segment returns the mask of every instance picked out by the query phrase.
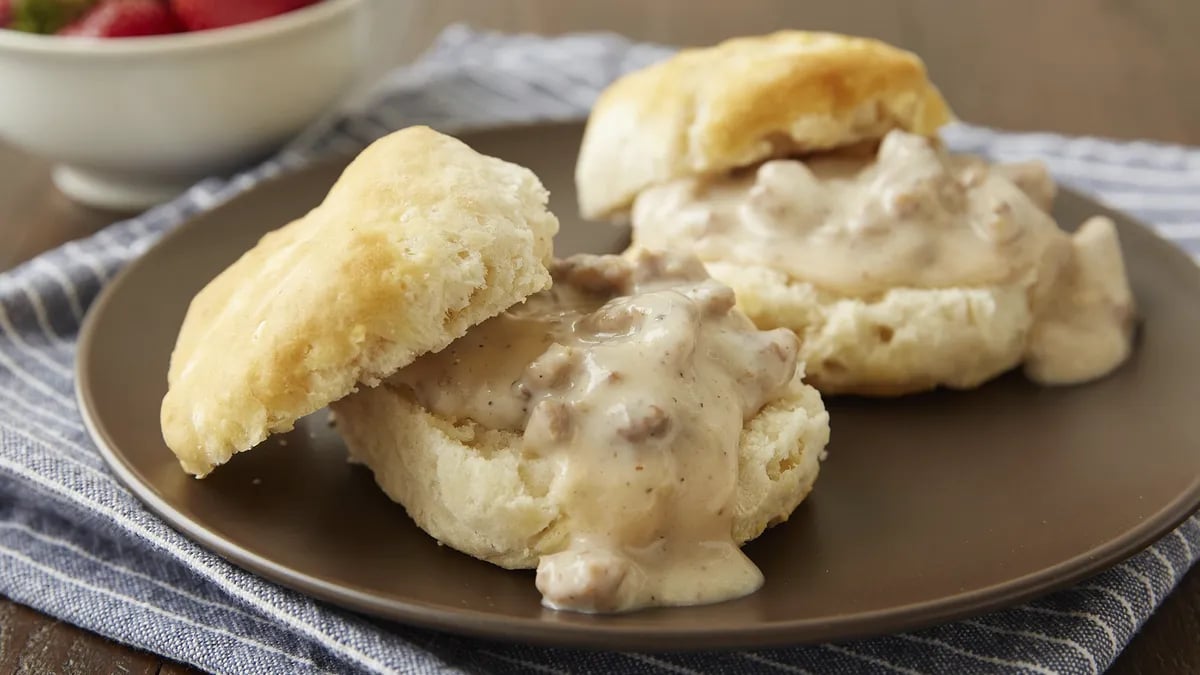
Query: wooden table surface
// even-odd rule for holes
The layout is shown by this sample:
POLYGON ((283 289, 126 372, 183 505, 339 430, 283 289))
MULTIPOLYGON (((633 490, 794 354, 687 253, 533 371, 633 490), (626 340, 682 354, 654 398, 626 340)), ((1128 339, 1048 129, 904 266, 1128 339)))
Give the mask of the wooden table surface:
MULTIPOLYGON (((879 37, 922 54, 933 76, 962 120, 1003 128, 1041 130, 1124 138, 1143 138, 1200 145, 1200 42, 1193 37, 1200 22, 1200 3, 1193 0, 1010 0, 986 3, 951 0, 855 0, 827 3, 786 0, 609 0, 602 2, 547 0, 371 0, 378 15, 372 23, 372 74, 409 60, 426 47, 442 27, 461 20, 485 28, 553 34, 577 30, 614 30, 638 39, 684 45, 709 43, 732 35, 758 33, 789 27, 838 31, 879 37)), ((185 673, 190 669, 87 633, 0 598, 0 673, 185 673)), ((63 197, 50 184, 48 166, 0 143, 0 271, 64 241, 83 236, 125 215, 80 207, 63 197)), ((1109 672, 1118 674, 1200 673, 1200 568, 1193 570, 1136 637, 1109 672)))

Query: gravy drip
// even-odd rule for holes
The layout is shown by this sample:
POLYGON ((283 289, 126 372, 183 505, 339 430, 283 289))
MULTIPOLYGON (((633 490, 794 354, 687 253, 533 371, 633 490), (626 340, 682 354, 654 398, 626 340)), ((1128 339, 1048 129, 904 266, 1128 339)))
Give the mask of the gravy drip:
POLYGON ((745 595, 759 589, 763 576, 732 539, 733 502, 737 483, 739 438, 744 422, 784 391, 795 374, 798 339, 788 330, 759 331, 734 305, 733 291, 708 277, 698 259, 642 251, 629 260, 615 256, 575 256, 555 264, 553 288, 476 327, 441 353, 426 355, 391 378, 388 385, 408 387, 422 405, 441 416, 523 434, 522 453, 551 460, 559 469, 550 495, 570 524, 570 545, 540 559, 536 582, 546 606, 588 612, 620 612, 644 607, 711 603, 745 595))
POLYGON ((872 299, 894 288, 928 289, 1026 284, 1034 320, 1028 352, 1033 378, 1048 384, 1079 382, 1106 374, 1126 357, 1132 337, 1133 306, 1113 224, 1085 226, 1075 238, 1060 229, 1049 214, 1057 188, 1044 167, 1037 161, 993 166, 975 157, 949 155, 932 139, 898 130, 888 133, 874 154, 857 149, 768 162, 723 176, 681 179, 645 190, 636 198, 632 216, 635 244, 648 248, 693 251, 701 260, 768 267, 841 296, 872 299))

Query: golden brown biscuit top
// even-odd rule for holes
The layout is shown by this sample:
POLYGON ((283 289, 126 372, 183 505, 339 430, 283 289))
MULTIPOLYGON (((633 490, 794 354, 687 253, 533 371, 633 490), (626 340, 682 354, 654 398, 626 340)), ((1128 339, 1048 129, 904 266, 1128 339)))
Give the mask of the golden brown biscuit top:
POLYGON ((932 135, 953 116, 937 89, 929 82, 923 62, 915 54, 872 39, 825 33, 785 31, 763 36, 732 39, 710 48, 683 50, 672 58, 622 77, 601 95, 588 122, 576 176, 583 214, 589 218, 622 212, 641 189, 678 177, 717 173, 772 157, 822 150, 877 138, 896 128, 923 135, 932 135))
POLYGON ((558 221, 544 208, 549 195, 529 170, 477 153, 460 141, 419 126, 389 135, 368 147, 349 165, 322 203, 305 216, 269 234, 198 293, 189 307, 172 358, 160 417, 165 440, 189 473, 201 475, 277 431, 287 430, 300 417, 352 392, 361 382, 371 385, 425 352, 441 349, 468 329, 551 284, 547 264, 558 221))

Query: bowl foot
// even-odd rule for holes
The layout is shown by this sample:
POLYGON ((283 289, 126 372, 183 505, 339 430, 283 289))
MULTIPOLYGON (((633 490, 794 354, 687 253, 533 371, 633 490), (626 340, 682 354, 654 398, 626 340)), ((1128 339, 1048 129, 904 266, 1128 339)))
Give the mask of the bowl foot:
POLYGON ((154 177, 97 171, 64 165, 59 165, 53 168, 52 177, 57 188, 75 201, 94 207, 118 210, 143 210, 174 198, 193 184, 193 179, 165 179, 154 177))

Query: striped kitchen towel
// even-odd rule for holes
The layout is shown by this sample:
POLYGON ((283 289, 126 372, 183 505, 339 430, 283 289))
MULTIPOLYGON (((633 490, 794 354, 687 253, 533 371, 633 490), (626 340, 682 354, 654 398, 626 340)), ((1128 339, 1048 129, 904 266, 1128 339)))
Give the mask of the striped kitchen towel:
MULTIPOLYGON (((517 672, 676 673, 709 672, 1098 673, 1105 669, 1198 557, 1200 523, 1194 518, 1141 554, 1081 584, 1023 606, 925 630, 851 643, 707 653, 661 654, 580 651, 495 643, 378 622, 329 606, 251 575, 200 548, 153 516, 109 473, 84 429, 72 394, 74 349, 78 326, 91 300, 117 270, 186 218, 318 155, 336 151, 351 152, 392 129, 422 121, 447 131, 517 122, 583 117, 598 91, 619 74, 663 57, 669 51, 607 35, 578 35, 552 39, 479 33, 458 26, 447 31, 419 63, 398 71, 348 114, 327 120, 301 137, 276 159, 232 179, 204 181, 174 201, 80 241, 70 243, 0 275, 0 593, 104 636, 218 673, 385 672, 517 672)), ((1200 251, 1200 150, 1150 143, 1120 143, 1042 134, 1009 134, 958 124, 944 134, 953 147, 1003 160, 1041 158, 1061 181, 1135 214, 1190 251, 1200 251)))

